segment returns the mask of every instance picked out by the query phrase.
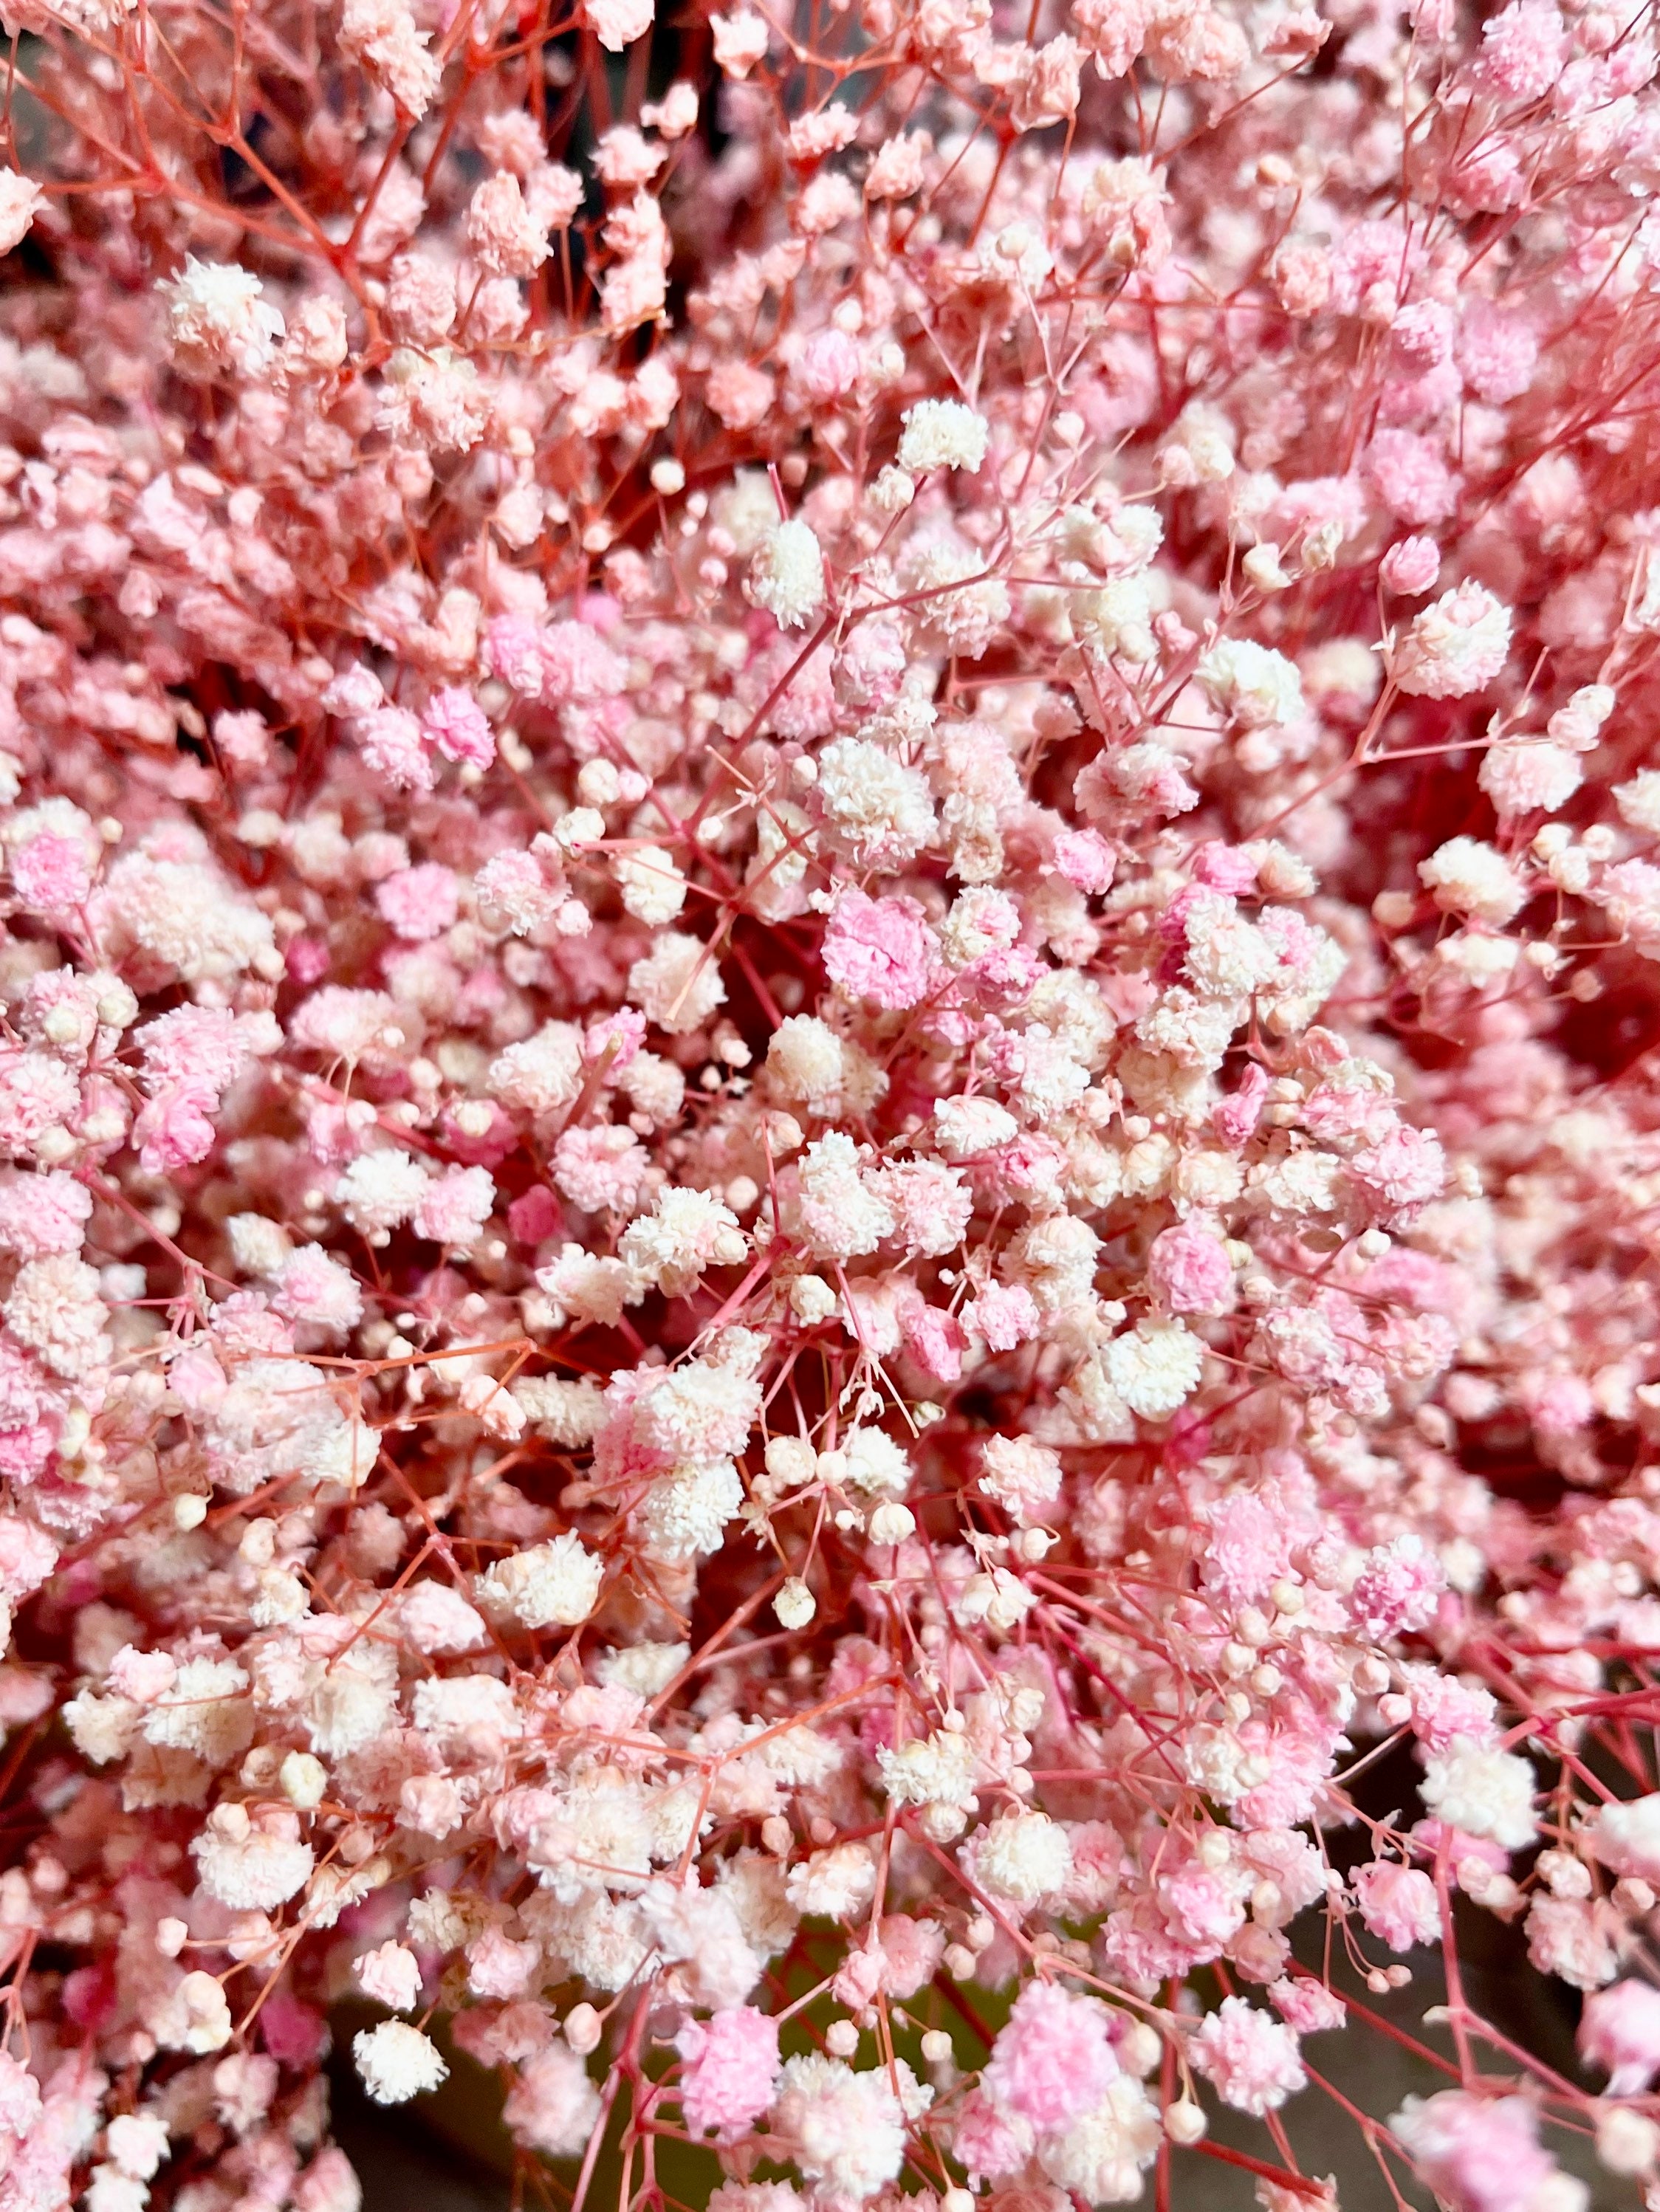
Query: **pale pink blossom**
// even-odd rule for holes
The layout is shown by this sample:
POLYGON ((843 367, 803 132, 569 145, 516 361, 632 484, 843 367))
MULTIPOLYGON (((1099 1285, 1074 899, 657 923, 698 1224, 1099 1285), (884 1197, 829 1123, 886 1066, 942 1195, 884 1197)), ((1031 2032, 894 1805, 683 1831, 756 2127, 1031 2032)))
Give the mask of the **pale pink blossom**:
POLYGON ((823 954, 828 975, 847 992, 884 1007, 899 1010, 915 1005, 928 988, 932 952, 920 909, 911 902, 892 899, 873 901, 852 890, 839 902, 826 933, 823 954))
POLYGON ((1061 2131, 1098 2103, 1118 2072, 1104 2010, 1092 1999, 1071 1996, 1055 1985, 1035 1982, 1022 1994, 996 2039, 982 2081, 986 2093, 1002 2113, 1042 2133, 1061 2131))
POLYGON ((259 116, 226 155, 218 15, 118 0, 21 1, 21 173, 0 174, 0 1706, 14 1848, 0 1871, 15 2056, 0 2065, 0 2210, 358 2211, 320 2102, 329 2014, 344 1990, 383 2011, 352 2039, 365 2094, 398 2105, 443 2085, 449 2051, 501 2072, 516 2149, 604 2192, 617 2126, 702 2137, 721 2168, 714 2212, 962 2212, 956 2176, 1006 2212, 1192 2195, 1208 2080, 1273 2209, 1333 2191, 1280 2168, 1276 2112, 1326 2094, 1298 2039, 1343 2033, 1343 2094, 1454 2212, 1581 2212, 1544 2131, 1568 2130, 1612 2178, 1656 2171, 1654 1999, 1643 1968, 1660 1863, 1649 1663, 1660 1647, 1655 1038, 1660 1027, 1660 771, 1650 767, 1660 608, 1651 33, 1597 7, 1315 10, 1268 0, 1077 0, 1041 21, 967 0, 850 0, 803 21, 724 4, 703 33, 637 0, 585 0, 557 33, 426 0, 274 1, 240 27, 259 116), (1582 2083, 1467 1973, 1454 2037, 1432 2015, 1475 1925, 1489 1954, 1577 1993, 1582 2083), (1454 2070, 1388 2123, 1368 2055, 1382 2007, 1454 2070))
POLYGON ((1440 1907, 1434 1884, 1426 1874, 1392 1861, 1379 1860, 1360 1869, 1352 1879, 1362 1917, 1368 1929, 1397 1952, 1404 1952, 1417 1944, 1437 1942, 1442 1927, 1440 1907))
POLYGON ((1411 2097, 1389 2124, 1425 2180, 1455 2212, 1503 2212, 1548 2203, 1541 2193, 1554 2176, 1554 2164, 1538 2142, 1534 2109, 1519 2096, 1488 2101, 1456 2090, 1440 2092, 1426 2100, 1411 2097))
POLYGON ((1628 1978, 1589 1994, 1584 2000, 1577 2038, 1582 2061, 1608 2072, 1609 2094, 1625 2096, 1645 2093, 1660 2067, 1660 1990, 1645 1980, 1628 1978))
POLYGON ((778 2024, 752 2006, 741 2006, 715 2013, 707 2023, 690 2022, 677 2040, 684 2063, 680 2094, 688 2127, 696 2135, 714 2128, 730 2138, 751 2124, 771 2103, 780 2065, 778 2024))
POLYGON ((1295 2033, 1265 2012, 1238 1997, 1229 1997, 1201 2023, 1190 2045, 1193 2064, 1213 2086, 1225 2103, 1256 2115, 1275 2109, 1305 2085, 1306 2076, 1299 2058, 1295 2033))
POLYGON ((1172 1313, 1200 1313, 1222 1311, 1231 1298, 1233 1284, 1233 1267, 1220 1241, 1194 1224, 1186 1224, 1162 1231, 1149 1253, 1149 1283, 1172 1313))

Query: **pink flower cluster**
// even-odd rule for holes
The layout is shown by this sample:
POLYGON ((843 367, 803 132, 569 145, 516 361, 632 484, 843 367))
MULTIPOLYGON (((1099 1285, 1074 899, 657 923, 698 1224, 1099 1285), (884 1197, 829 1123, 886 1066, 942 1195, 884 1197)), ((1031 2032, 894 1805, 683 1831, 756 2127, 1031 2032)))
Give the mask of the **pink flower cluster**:
POLYGON ((614 2151, 628 2212, 663 2205, 676 2144, 721 2162, 713 2212, 960 2212, 1200 2201, 1215 2105, 1257 2126, 1261 2203, 1332 2201, 1292 2168, 1280 2108, 1325 2091, 1312 2037, 1369 2034, 1373 1996, 1444 2084, 1356 2131, 1377 2202, 1420 2180, 1454 2212, 1583 2212, 1587 2158, 1660 2198, 1660 1836, 1652 1672, 1660 1642, 1660 102, 1651 21, 1579 0, 846 0, 826 10, 375 0, 15 0, 0 205, 0 2212, 356 2212, 357 2184, 326 2133, 329 2008, 350 1995, 363 2091, 389 2106, 436 2090, 459 2052, 494 2071, 522 2160, 562 2160, 577 2212, 614 2151), (1473 1908, 1581 2007, 1575 2080, 1471 2002, 1456 1944, 1473 1908))

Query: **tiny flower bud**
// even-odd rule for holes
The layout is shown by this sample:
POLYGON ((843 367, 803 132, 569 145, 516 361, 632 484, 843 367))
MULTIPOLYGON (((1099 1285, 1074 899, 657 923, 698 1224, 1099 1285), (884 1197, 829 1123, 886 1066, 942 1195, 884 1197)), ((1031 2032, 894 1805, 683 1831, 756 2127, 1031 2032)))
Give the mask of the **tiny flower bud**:
POLYGON ((877 1506, 869 1520, 869 1534, 873 1540, 881 1545, 896 1545, 906 1541, 913 1534, 916 1525, 915 1516, 908 1508, 895 1501, 888 1500, 877 1506))
POLYGON ((1201 2141, 1207 2130, 1207 2119, 1201 2107, 1191 2100, 1182 2099, 1166 2106, 1164 2114, 1164 2131, 1172 2142, 1181 2147, 1189 2147, 1201 2141))
POLYGON ((283 1758, 278 1773, 278 1784, 291 1803, 301 1810, 313 1810, 322 1802, 327 1789, 327 1773, 321 1761, 310 1753, 291 1752, 283 1758))
POLYGON ((774 1599, 774 1611, 782 1626, 792 1631, 804 1628, 812 1619, 817 1609, 815 1601, 806 1583, 799 1577, 790 1577, 783 1584, 774 1599))

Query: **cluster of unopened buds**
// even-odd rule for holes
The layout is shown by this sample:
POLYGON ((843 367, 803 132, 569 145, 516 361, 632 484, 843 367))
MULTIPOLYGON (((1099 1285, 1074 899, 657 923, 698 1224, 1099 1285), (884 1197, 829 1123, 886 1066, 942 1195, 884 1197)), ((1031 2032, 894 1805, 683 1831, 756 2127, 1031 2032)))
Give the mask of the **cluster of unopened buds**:
POLYGON ((660 10, 642 0, 7 0, 0 299, 0 2212, 356 2212, 358 2182, 327 2132, 331 2040, 384 2106, 486 2069, 528 2182, 618 2212, 969 2212, 1199 2203, 1224 2168, 1269 2212, 1337 2204, 1292 2140, 1319 2100, 1350 2130, 1349 2205, 1539 2212, 1660 2199, 1660 103, 1650 11, 1574 1, 841 0, 660 10), (1460 1954, 1482 1923, 1578 2023, 1577 2061, 1481 2006, 1460 1954), (1373 2036, 1406 2048, 1423 2093, 1367 2107, 1336 2051, 1373 2036))

